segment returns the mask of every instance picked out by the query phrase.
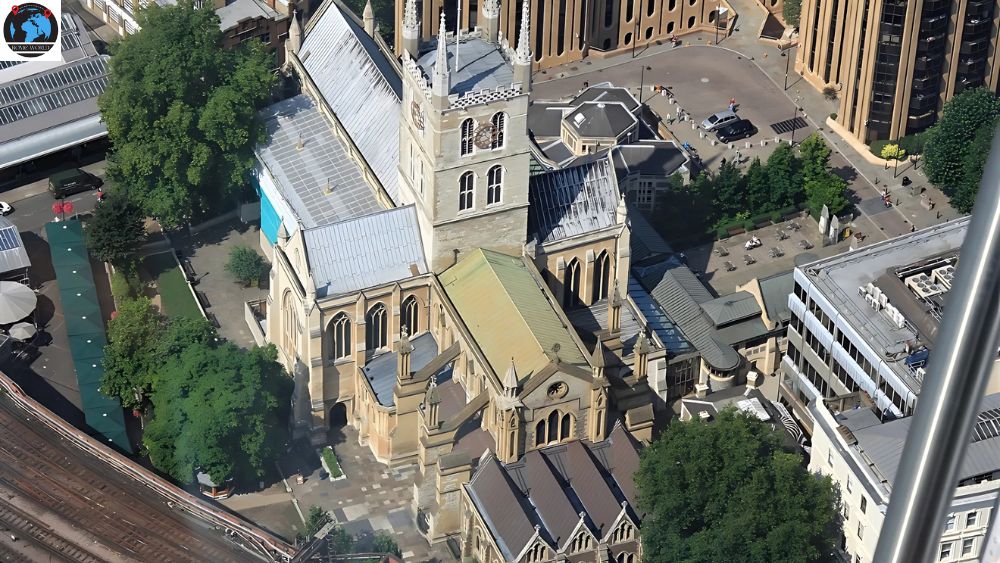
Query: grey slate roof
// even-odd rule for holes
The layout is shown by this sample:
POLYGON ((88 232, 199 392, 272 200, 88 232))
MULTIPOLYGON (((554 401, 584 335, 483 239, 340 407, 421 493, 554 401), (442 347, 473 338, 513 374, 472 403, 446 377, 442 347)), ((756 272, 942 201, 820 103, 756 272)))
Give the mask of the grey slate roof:
POLYGON ((535 101, 528 108, 528 124, 531 134, 537 139, 559 137, 561 133, 561 124, 563 116, 576 107, 571 104, 559 102, 547 102, 535 101))
POLYGON ((754 296, 747 291, 740 291, 719 297, 701 304, 703 310, 715 324, 718 327, 759 315, 761 310, 754 296))
POLYGON ((398 135, 402 84, 399 74, 374 41, 352 18, 342 13, 337 3, 327 2, 324 10, 314 16, 300 50, 299 57, 309 75, 317 86, 326 102, 339 119, 390 197, 398 203, 398 135))
POLYGON ((663 177, 672 175, 688 162, 688 158, 684 154, 672 141, 654 140, 645 140, 636 143, 616 146, 612 150, 616 171, 619 177, 623 178, 629 174, 636 173, 649 176, 659 176, 663 177))
MULTIPOLYGON (((393 389, 397 378, 397 351, 393 350, 370 359, 362 369, 372 388, 380 404, 384 406, 390 406, 394 405, 393 389)), ((409 340, 413 348, 410 358, 412 372, 420 371, 438 355, 438 345, 429 331, 409 340)), ((439 380, 439 385, 445 382, 439 380)), ((449 368, 448 374, 452 373, 449 368)))
POLYGON ((626 502, 635 515, 635 492, 632 476, 639 463, 639 445, 619 423, 604 442, 596 443, 575 441, 528 452, 516 462, 503 467, 491 454, 479 467, 466 487, 475 507, 500 548, 505 560, 512 561, 531 538, 537 524, 541 538, 560 549, 571 539, 569 535, 583 511, 586 525, 599 537, 605 535, 622 509, 622 502, 626 502))
POLYGON ((563 119, 567 125, 578 132, 581 137, 590 138, 615 138, 637 124, 637 120, 622 103, 585 102, 563 119))
MULTIPOLYGON (((608 330, 608 299, 602 299, 586 307, 578 307, 566 311, 567 316, 573 326, 585 340, 596 340, 592 337, 599 332, 608 330)), ((626 356, 630 354, 637 340, 640 329, 640 322, 638 316, 629 302, 623 300, 620 321, 621 338, 623 346, 622 353, 626 356)))
MULTIPOLYGON (((448 65, 451 72, 451 85, 450 94, 462 94, 500 87, 507 87, 514 82, 513 69, 501 53, 498 46, 476 37, 463 36, 457 44, 459 67, 456 73, 455 69, 456 43, 454 37, 450 37, 446 44, 448 65)), ((434 48, 420 56, 417 63, 428 77, 433 76, 437 53, 436 40, 434 48)))
MULTIPOLYGON (((874 465, 891 487, 899 467, 902 451, 913 417, 908 417, 858 429, 852 431, 857 441, 857 446, 874 465)), ((1000 469, 1000 436, 972 442, 968 445, 959 472, 958 479, 960 480, 987 473, 1000 469)), ((983 398, 979 413, 994 409, 1000 408, 1000 392, 983 398)))
POLYGON ((633 111, 639 106, 639 102, 629 93, 627 89, 613 86, 609 81, 604 83, 592 85, 574 98, 572 103, 577 104, 585 102, 616 102, 624 104, 628 110, 633 111))
POLYGON ((786 323, 791 319, 791 313, 788 307, 788 296, 793 293, 794 281, 793 270, 758 280, 761 296, 768 318, 776 322, 786 323))
POLYGON ((301 94, 263 109, 261 113, 269 139, 256 150, 260 160, 274 179, 279 192, 293 210, 302 226, 307 229, 324 226, 330 223, 376 212, 382 209, 376 198, 372 187, 366 182, 356 161, 351 158, 345 147, 315 103, 308 95, 301 94))
POLYGON ((17 227, 6 218, 0 215, 0 250, 0 274, 24 268, 30 267, 31 263, 24 246, 17 227))
POLYGON ((750 318, 730 324, 724 327, 717 328, 717 332, 719 336, 719 341, 734 346, 760 338, 766 335, 770 332, 762 320, 759 318, 750 318))
POLYGON ((620 194, 613 168, 606 158, 589 163, 536 175, 530 178, 529 236, 543 243, 553 242, 607 228, 616 224, 616 212, 620 194))
POLYGON ((566 144, 557 138, 557 139, 546 142, 539 147, 544 157, 550 160, 560 166, 564 166, 568 164, 572 161, 577 158, 566 144))
POLYGON ((740 363, 740 356, 719 334, 711 320, 702 310, 700 305, 714 299, 706 288, 687 267, 681 264, 674 257, 658 264, 644 268, 637 268, 642 285, 648 290, 651 297, 659 304, 663 311, 680 329, 686 338, 712 367, 721 371, 733 369, 740 363))
POLYGON ((659 234, 646 218, 643 212, 637 209, 633 204, 627 203, 631 234, 632 263, 636 264, 643 260, 657 256, 666 256, 673 253, 673 249, 659 234))
POLYGON ((380 212, 312 229, 305 229, 303 233, 308 263, 318 297, 339 295, 386 284, 428 272, 420 237, 415 209, 412 205, 380 212))
POLYGON ((236 24, 245 19, 265 18, 273 20, 278 20, 284 17, 266 4, 258 0, 235 0, 222 7, 215 10, 220 19, 220 28, 224 31, 236 26, 236 24))

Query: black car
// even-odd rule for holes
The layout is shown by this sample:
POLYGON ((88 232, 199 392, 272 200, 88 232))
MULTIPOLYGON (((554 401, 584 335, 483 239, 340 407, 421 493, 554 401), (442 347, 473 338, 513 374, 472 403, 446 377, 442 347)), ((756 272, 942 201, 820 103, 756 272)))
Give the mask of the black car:
POLYGON ((723 127, 716 131, 717 139, 723 143, 728 143, 733 141, 751 137, 758 132, 757 128, 748 120, 742 119, 723 127))
POLYGON ((71 195, 100 188, 103 184, 103 180, 96 176, 80 169, 72 169, 54 174, 49 178, 49 190, 55 199, 61 199, 71 195))

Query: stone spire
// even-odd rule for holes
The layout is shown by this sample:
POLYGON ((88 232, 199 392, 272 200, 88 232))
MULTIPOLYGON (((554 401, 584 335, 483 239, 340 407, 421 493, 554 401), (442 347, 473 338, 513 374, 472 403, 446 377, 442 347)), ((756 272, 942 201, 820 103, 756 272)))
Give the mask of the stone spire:
POLYGON ((446 22, 443 10, 440 16, 440 23, 437 50, 433 78, 432 92, 436 105, 440 104, 439 109, 444 109, 447 104, 447 99, 450 92, 450 72, 447 61, 446 22))
POLYGON ((652 350, 645 333, 645 329, 641 329, 635 346, 633 372, 637 380, 644 380, 647 376, 647 361, 648 353, 652 350))
POLYGON ((375 33, 375 23, 374 12, 371 4, 371 0, 368 0, 363 11, 363 20, 365 32, 370 36, 374 37, 375 33))
POLYGON ((406 0, 403 18, 403 30, 402 34, 403 38, 402 47, 404 51, 408 53, 414 60, 419 56, 420 34, 420 23, 417 16, 416 4, 416 0, 406 0))
POLYGON ((524 92, 530 92, 531 88, 531 71, 532 59, 530 47, 530 4, 529 0, 524 0, 522 6, 522 10, 520 26, 520 32, 513 63, 515 81, 521 83, 524 92))
POLYGON ((397 361, 397 377, 401 380, 409 380, 412 376, 410 355, 413 350, 413 347, 409 340, 407 328, 404 325, 398 346, 397 361))
POLYGON ((623 300, 620 293, 617 278, 613 283, 612 293, 608 303, 608 327, 609 334, 616 334, 620 331, 621 325, 621 309, 623 300))
POLYGON ((503 380, 504 393, 507 398, 512 399, 516 398, 519 383, 513 358, 512 359, 509 368, 505 374, 503 380))
POLYGON ((616 219, 618 224, 625 224, 628 218, 628 214, 624 192, 620 198, 616 210, 616 219))
POLYGON ((483 34, 483 38, 487 41, 493 43, 498 43, 500 6, 500 0, 485 0, 480 11, 482 21, 478 22, 483 34))
POLYGON ((598 380, 604 378, 606 365, 606 347, 602 341, 598 341, 592 356, 593 372, 593 379, 598 380))
POLYGON ((289 30, 288 37, 286 40, 287 44, 286 48, 289 53, 298 54, 300 48, 302 43, 302 29, 298 19, 298 10, 293 10, 289 30))
POLYGON ((430 383, 425 394, 424 407, 425 421, 429 429, 437 429, 440 425, 439 406, 441 400, 436 381, 436 375, 431 378, 430 383))

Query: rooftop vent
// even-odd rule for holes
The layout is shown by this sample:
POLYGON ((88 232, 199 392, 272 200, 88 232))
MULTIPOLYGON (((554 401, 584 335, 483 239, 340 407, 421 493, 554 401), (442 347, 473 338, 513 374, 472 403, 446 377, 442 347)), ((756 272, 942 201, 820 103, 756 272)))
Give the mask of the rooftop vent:
POLYGON ((580 113, 577 113, 574 117, 573 122, 578 126, 582 124, 585 119, 584 115, 580 113))
POLYGON ((925 273, 921 273, 910 276, 904 280, 905 285, 915 294, 922 299, 926 299, 934 295, 945 293, 946 289, 925 273))
POLYGON ((950 290, 953 282, 955 267, 952 265, 946 265, 932 270, 931 275, 934 281, 945 289, 945 291, 950 290))

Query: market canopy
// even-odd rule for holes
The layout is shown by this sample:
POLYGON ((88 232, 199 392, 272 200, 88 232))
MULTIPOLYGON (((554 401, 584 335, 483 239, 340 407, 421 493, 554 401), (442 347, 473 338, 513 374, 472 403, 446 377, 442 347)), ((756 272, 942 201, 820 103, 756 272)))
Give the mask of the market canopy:
POLYGON ((37 305, 37 297, 32 289, 18 282, 2 281, 0 285, 0 324, 8 324, 17 322, 31 314, 37 305))

